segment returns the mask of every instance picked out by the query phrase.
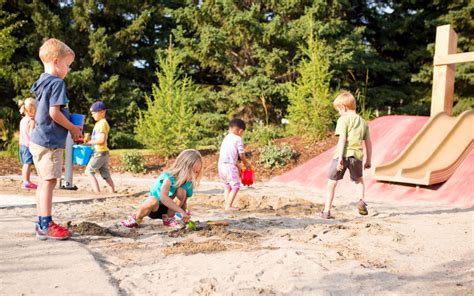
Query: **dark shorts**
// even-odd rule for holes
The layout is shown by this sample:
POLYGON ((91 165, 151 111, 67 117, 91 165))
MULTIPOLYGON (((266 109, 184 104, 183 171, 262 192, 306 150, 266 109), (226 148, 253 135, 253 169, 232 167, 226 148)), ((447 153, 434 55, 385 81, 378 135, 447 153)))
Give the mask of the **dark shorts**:
POLYGON ((162 219, 162 215, 167 214, 168 210, 168 206, 167 208, 163 203, 162 205, 160 202, 158 210, 154 212, 152 210, 148 216, 149 218, 154 219, 162 219))
POLYGON ((349 157, 344 159, 342 171, 337 171, 338 159, 333 159, 327 174, 329 179, 335 181, 343 179, 346 169, 349 169, 350 175, 352 181, 357 181, 363 176, 363 172, 362 161, 357 159, 354 157, 349 157))
POLYGON ((33 164, 33 157, 28 147, 24 145, 20 145, 19 151, 19 155, 20 161, 22 164, 33 164))

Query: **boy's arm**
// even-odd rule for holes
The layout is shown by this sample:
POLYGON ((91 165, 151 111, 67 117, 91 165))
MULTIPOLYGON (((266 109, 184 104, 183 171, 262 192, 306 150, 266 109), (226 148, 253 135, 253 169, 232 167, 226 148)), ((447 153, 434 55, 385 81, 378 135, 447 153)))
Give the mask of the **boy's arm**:
POLYGON ((364 167, 365 168, 367 169, 371 167, 372 148, 372 144, 370 138, 368 138, 368 139, 363 142, 365 142, 366 154, 366 159, 364 167))
POLYGON ((98 133, 98 136, 96 133, 96 136, 95 134, 96 140, 92 140, 88 141, 88 144, 95 145, 101 145, 105 143, 106 142, 106 138, 105 133, 98 133))
POLYGON ((346 136, 341 134, 339 137, 337 147, 337 155, 336 153, 338 160, 337 170, 339 171, 343 169, 343 165, 344 149, 346 142, 346 136))
POLYGON ((239 153, 240 158, 244 164, 245 168, 251 168, 251 166, 246 157, 245 152, 241 153, 239 153))
POLYGON ((57 105, 55 106, 51 106, 49 109, 49 114, 54 121, 65 128, 68 129, 71 134, 73 141, 77 142, 81 140, 82 138, 82 134, 81 129, 77 126, 71 123, 68 118, 67 119, 61 111, 60 112, 60 107, 61 106, 57 105))

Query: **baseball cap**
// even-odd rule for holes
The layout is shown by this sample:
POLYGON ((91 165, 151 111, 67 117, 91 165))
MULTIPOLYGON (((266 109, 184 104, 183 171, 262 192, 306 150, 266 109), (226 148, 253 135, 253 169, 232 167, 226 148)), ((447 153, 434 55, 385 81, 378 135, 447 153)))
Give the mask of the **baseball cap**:
POLYGON ((107 110, 105 103, 101 101, 97 101, 93 103, 90 109, 91 112, 97 112, 105 110, 107 110))

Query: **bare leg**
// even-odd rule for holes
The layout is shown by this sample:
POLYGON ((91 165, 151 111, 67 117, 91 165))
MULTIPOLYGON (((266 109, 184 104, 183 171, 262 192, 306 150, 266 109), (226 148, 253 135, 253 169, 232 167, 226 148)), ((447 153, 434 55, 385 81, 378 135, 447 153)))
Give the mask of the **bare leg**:
MULTIPOLYGON (((178 188, 177 190, 176 197, 173 201, 180 207, 184 210, 185 210, 186 200, 187 202, 186 191, 182 188, 178 188)), ((176 212, 169 208, 168 209, 167 213, 168 217, 174 217, 174 216, 176 212)))
POLYGON ((57 179, 53 179, 49 180, 42 180, 41 185, 37 191, 39 192, 38 198, 39 204, 38 202, 39 208, 39 216, 45 217, 47 216, 51 216, 52 210, 52 203, 53 191, 56 185, 57 181, 57 179))
POLYGON ((35 194, 36 201, 37 215, 40 216, 41 216, 41 206, 40 199, 42 187, 43 182, 41 178, 40 178, 38 182, 38 186, 36 191, 35 194))
POLYGON ((225 187, 224 196, 224 208, 228 207, 227 206, 229 196, 230 190, 231 188, 227 186, 225 187))
POLYGON ((22 175, 23 181, 30 182, 30 165, 28 164, 23 164, 22 169, 22 175))
POLYGON ((88 177, 90 181, 92 188, 94 192, 99 193, 100 191, 99 185, 97 180, 94 174, 89 174, 88 177))
POLYGON ((332 206, 333 198, 334 200, 335 189, 337 185, 337 181, 332 180, 328 180, 327 187, 326 200, 324 210, 324 212, 328 212, 331 210, 332 206))
POLYGON ((358 197, 360 200, 364 200, 365 194, 365 187, 363 177, 362 177, 355 181, 356 185, 356 186, 358 197))
POLYGON ((227 204, 225 205, 225 209, 226 211, 241 210, 239 209, 241 208, 233 207, 233 203, 238 192, 238 187, 237 189, 233 189, 229 192, 227 204))
POLYGON ((146 201, 142 203, 136 214, 136 220, 140 220, 144 218, 146 216, 150 214, 150 212, 158 210, 159 204, 158 200, 154 197, 148 197, 146 201))
POLYGON ((110 187, 112 192, 115 193, 116 193, 116 192, 115 188, 114 183, 111 177, 106 178, 105 180, 110 187))

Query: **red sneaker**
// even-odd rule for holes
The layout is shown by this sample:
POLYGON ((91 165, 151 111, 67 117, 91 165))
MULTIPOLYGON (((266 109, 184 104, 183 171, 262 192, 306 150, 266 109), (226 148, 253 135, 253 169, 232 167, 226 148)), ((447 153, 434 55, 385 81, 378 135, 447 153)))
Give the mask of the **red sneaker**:
POLYGON ((47 229, 44 230, 40 229, 37 225, 36 230, 36 235, 38 239, 43 240, 51 239, 58 240, 63 240, 68 239, 71 235, 71 233, 67 228, 53 222, 50 222, 47 229))

